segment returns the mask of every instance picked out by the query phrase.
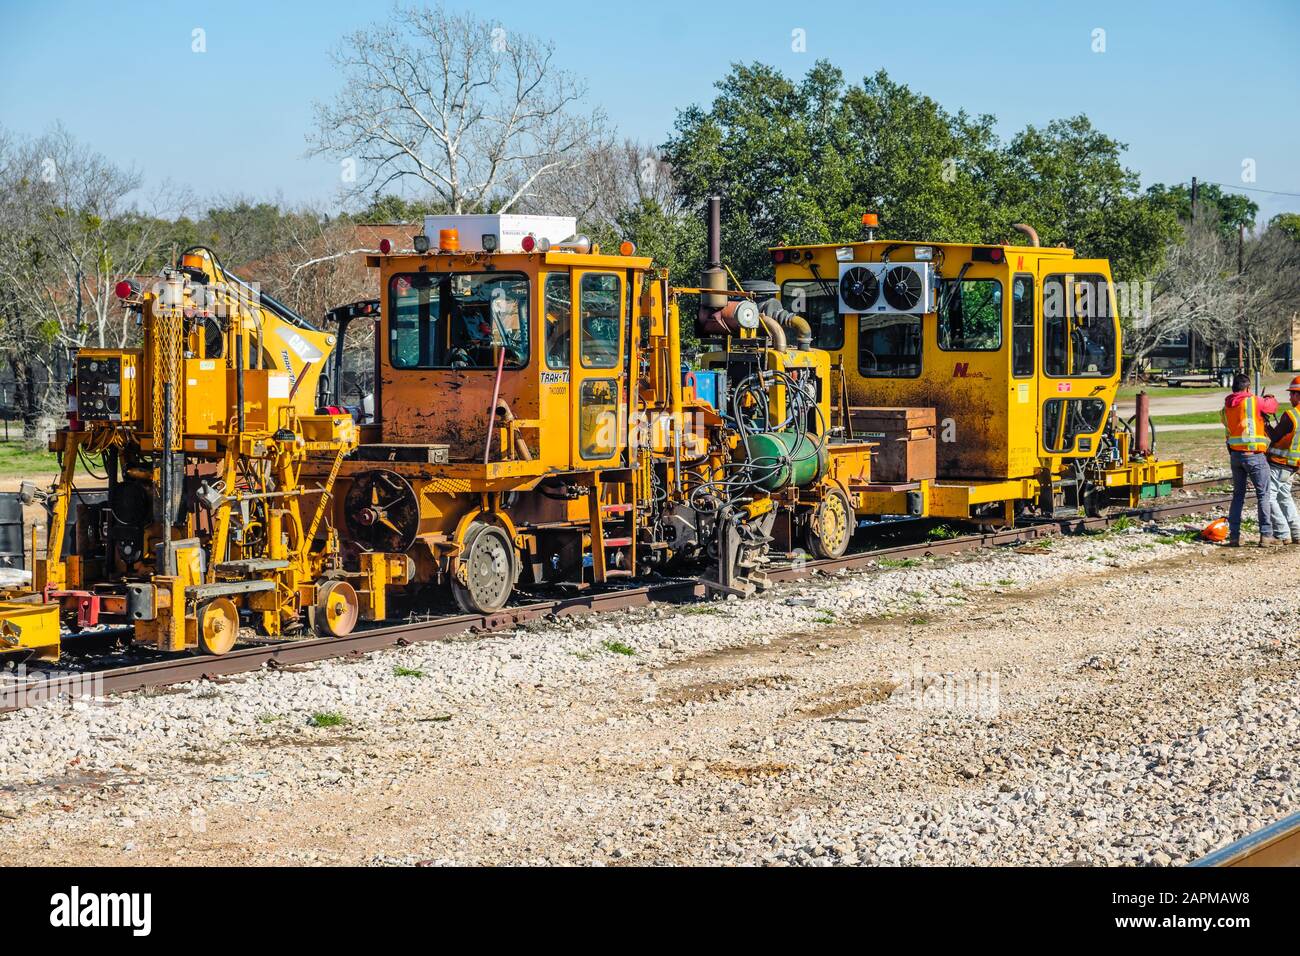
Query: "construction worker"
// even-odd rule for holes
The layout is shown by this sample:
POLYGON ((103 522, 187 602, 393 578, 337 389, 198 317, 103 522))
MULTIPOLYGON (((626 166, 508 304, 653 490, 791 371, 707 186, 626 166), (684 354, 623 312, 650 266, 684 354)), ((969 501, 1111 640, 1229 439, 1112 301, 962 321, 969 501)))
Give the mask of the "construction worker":
POLYGON ((1226 397, 1221 417, 1226 430, 1226 442, 1229 452, 1233 482, 1233 496, 1228 518, 1229 526, 1228 546, 1240 547, 1240 527, 1248 481, 1255 487, 1261 548, 1280 544, 1273 536, 1269 492, 1270 468, 1266 453, 1269 447, 1269 439, 1263 415, 1275 413, 1279 403, 1270 396, 1256 396, 1250 391, 1250 377, 1238 373, 1233 380, 1233 392, 1226 397))
POLYGON ((1300 465, 1300 414, 1296 411, 1300 403, 1300 376, 1296 376, 1289 385, 1289 399, 1292 407, 1285 410, 1275 423, 1268 426, 1268 432, 1271 442, 1267 455, 1270 465, 1270 514, 1274 535, 1281 543, 1300 545, 1300 514, 1293 496, 1292 488, 1297 469, 1300 465))

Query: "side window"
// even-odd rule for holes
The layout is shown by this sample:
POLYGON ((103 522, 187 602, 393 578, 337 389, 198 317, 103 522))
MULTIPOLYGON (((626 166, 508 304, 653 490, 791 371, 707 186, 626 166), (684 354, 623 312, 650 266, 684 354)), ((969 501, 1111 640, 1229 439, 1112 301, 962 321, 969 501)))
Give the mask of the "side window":
POLYGON ((619 338, 622 321, 622 284, 619 276, 611 273, 588 273, 583 275, 580 288, 581 360, 585 368, 616 368, 619 364, 619 338))
POLYGON ((1029 275, 1019 274, 1013 280, 1012 325, 1012 368, 1013 376, 1020 378, 1032 376, 1034 369, 1034 278, 1029 275))
POLYGON ((570 365, 570 349, 572 325, 572 302, 570 273, 547 273, 544 286, 544 333, 546 364, 549 369, 567 369, 570 365))
POLYGON ((826 350, 835 350, 841 348, 844 342, 844 319, 838 310, 838 298, 836 288, 833 284, 809 280, 788 280, 781 287, 781 303, 788 310, 805 317, 812 327, 815 347, 826 350))
POLYGON ((1068 374, 1069 335, 1064 275, 1050 275, 1043 282, 1043 303, 1044 355, 1043 360, 1045 374, 1053 376, 1064 376, 1068 374))
POLYGON ((941 349, 951 351, 999 351, 1002 345, 1002 283, 995 279, 966 279, 955 285, 955 280, 945 281, 941 286, 938 315, 938 344, 941 349))
POLYGON ((886 377, 915 378, 920 376, 922 360, 922 317, 918 315, 907 315, 888 313, 859 315, 859 371, 865 377, 886 377))
POLYGON ((618 382, 613 379, 587 379, 582 382, 580 394, 579 435, 579 448, 581 457, 585 459, 605 459, 614 454, 618 446, 618 382))

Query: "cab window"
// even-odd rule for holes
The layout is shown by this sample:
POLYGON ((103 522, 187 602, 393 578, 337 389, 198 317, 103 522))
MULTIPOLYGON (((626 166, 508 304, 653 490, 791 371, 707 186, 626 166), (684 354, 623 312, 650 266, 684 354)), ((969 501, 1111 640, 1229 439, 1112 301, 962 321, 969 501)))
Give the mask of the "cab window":
POLYGON ((582 365, 587 368, 615 368, 620 364, 619 339, 621 324, 622 290, 620 276, 610 273, 587 273, 582 276, 580 287, 581 355, 582 365))
POLYGON ((1060 377, 1107 377, 1114 374, 1116 367, 1116 325, 1107 280, 1103 275, 1050 275, 1043 282, 1044 368, 1047 375, 1060 377))
POLYGON ((570 365, 570 352, 572 317, 571 286, 569 273, 549 273, 544 280, 544 313, 543 317, 546 364, 549 369, 568 369, 570 365))
POLYGON ((859 315, 858 360, 860 373, 867 377, 891 377, 914 378, 921 375, 922 337, 922 319, 920 315, 907 315, 888 313, 876 313, 859 315))
POLYGON ((1043 404, 1043 445, 1050 452, 1064 453, 1093 451, 1089 439, 1082 437, 1091 435, 1100 430, 1103 424, 1107 406, 1103 400, 1091 398, 1053 398, 1043 404))
POLYGON ((998 351, 1002 345, 1002 307, 1003 293, 1001 281, 994 279, 964 279, 960 280, 944 280, 940 285, 938 316, 938 344, 941 349, 949 351, 998 351))
POLYGON ((838 309, 838 295, 834 285, 813 280, 789 280, 781 285, 781 301, 784 308, 806 318, 812 327, 815 347, 826 350, 836 350, 844 345, 844 320, 838 309))
POLYGON ((529 356, 529 279, 521 273, 400 273, 391 277, 389 285, 389 361, 394 368, 496 368, 498 349, 505 350, 505 366, 517 369, 527 364, 529 356))
POLYGON ((1012 368, 1013 376, 1019 378, 1032 376, 1034 369, 1034 277, 1026 274, 1017 274, 1013 280, 1012 309, 1012 368))

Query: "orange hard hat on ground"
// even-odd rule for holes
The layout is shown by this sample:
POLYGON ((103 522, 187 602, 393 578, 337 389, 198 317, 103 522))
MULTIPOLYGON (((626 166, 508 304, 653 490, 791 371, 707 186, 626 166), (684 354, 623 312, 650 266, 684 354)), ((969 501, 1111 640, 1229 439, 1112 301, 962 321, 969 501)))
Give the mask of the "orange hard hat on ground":
POLYGON ((1204 528, 1200 534, 1203 539, 1213 542, 1222 542, 1228 539, 1229 531, 1229 526, 1226 518, 1218 518, 1213 521, 1204 528))

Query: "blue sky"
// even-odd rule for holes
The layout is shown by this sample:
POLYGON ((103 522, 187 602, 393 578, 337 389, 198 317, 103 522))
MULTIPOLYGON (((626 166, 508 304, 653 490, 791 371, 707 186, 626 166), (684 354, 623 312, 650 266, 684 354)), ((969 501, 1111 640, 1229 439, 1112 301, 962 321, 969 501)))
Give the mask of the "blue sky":
MULTIPOLYGON (((736 60, 768 62, 798 76, 819 56, 833 61, 852 81, 881 68, 949 108, 996 115, 1002 134, 1084 111, 1102 129, 1130 146, 1126 163, 1140 172, 1144 183, 1206 180, 1300 195, 1300 4, 1292 0, 1049 3, 930 0, 924 4, 861 2, 688 2, 665 0, 633 10, 629 5, 500 0, 483 7, 508 28, 552 39, 560 64, 588 79, 590 101, 603 107, 623 135, 658 144, 665 139, 679 107, 710 101, 714 83, 736 60), (791 33, 806 31, 807 53, 792 52, 791 33), (1254 159, 1256 181, 1242 183, 1242 162, 1254 159), (1093 52, 1096 29, 1105 30, 1105 52, 1093 52)), ((313 100, 329 98, 340 81, 326 55, 344 33, 389 14, 390 4, 353 2, 49 2, 0 1, 0 124, 23 134, 37 134, 56 121, 116 161, 139 168, 149 184, 172 182, 199 195, 332 201, 339 181, 336 161, 304 157, 313 100), (192 30, 206 31, 207 53, 191 52, 192 30)), ((1300 198, 1254 191, 1264 214, 1300 209, 1300 198)))

